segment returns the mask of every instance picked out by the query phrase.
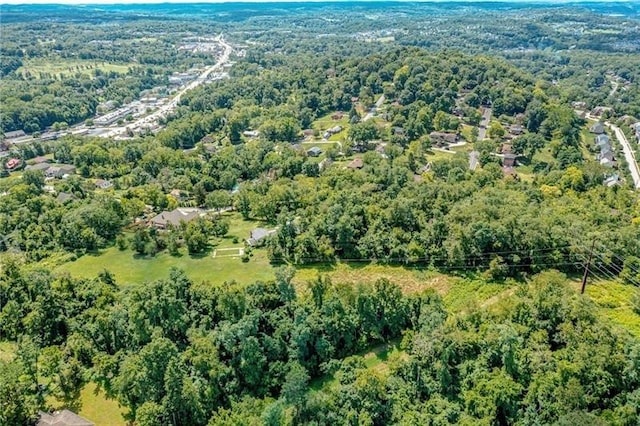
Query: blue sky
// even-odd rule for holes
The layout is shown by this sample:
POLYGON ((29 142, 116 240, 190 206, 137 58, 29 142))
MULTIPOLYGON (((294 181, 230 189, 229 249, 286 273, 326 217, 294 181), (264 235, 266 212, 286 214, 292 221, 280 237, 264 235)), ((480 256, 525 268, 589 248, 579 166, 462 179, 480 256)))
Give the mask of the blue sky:
MULTIPOLYGON (((5 4, 79 4, 83 5, 86 4, 96 5, 103 4, 138 4, 161 3, 215 3, 238 2, 253 2, 258 3, 281 2, 288 2, 333 1, 331 0, 195 0, 101 0, 4 0, 0 0, 0 5, 5 4)), ((556 3, 579 2, 583 3, 590 2, 618 2, 622 3, 629 2, 633 2, 633 0, 564 0, 515 0, 483 0, 486 1, 529 3, 556 3)), ((454 1, 470 3, 477 3, 477 0, 389 0, 392 1, 439 2, 454 1)), ((364 0, 367 1, 385 1, 383 0, 364 0)), ((336 0, 340 2, 345 0, 336 0)))

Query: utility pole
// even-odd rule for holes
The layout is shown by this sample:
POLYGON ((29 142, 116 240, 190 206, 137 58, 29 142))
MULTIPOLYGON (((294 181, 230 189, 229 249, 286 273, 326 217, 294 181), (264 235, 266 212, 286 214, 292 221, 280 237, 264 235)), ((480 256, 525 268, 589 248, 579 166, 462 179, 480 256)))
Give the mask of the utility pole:
POLYGON ((582 281, 581 294, 584 294, 587 282, 587 280, 592 259, 596 240, 594 237, 590 251, 588 261, 586 265, 585 264, 585 268, 582 281))

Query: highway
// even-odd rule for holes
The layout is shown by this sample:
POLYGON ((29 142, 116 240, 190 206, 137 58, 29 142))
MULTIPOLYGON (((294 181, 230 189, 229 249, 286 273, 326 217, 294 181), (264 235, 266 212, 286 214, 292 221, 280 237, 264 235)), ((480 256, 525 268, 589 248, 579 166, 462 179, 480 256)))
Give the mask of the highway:
POLYGON ((187 92, 197 87, 205 82, 211 73, 221 70, 224 65, 228 62, 232 51, 232 47, 224 41, 221 34, 217 40, 225 49, 223 54, 219 60, 213 65, 209 67, 193 81, 180 90, 168 103, 162 106, 151 114, 141 118, 127 125, 110 129, 107 133, 100 135, 102 137, 113 137, 125 134, 128 128, 140 128, 144 126, 153 126, 158 123, 160 119, 166 116, 177 107, 183 95, 187 92))

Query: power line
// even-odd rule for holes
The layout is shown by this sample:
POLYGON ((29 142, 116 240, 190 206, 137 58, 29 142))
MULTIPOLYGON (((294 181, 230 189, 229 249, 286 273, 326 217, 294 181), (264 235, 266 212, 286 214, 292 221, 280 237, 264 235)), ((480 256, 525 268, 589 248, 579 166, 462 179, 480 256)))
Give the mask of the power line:
POLYGON ((593 252, 595 245, 596 240, 594 239, 589 253, 589 257, 585 266, 582 282, 581 289, 581 294, 584 294, 586 287, 589 272, 589 268, 590 268, 593 256, 593 252))

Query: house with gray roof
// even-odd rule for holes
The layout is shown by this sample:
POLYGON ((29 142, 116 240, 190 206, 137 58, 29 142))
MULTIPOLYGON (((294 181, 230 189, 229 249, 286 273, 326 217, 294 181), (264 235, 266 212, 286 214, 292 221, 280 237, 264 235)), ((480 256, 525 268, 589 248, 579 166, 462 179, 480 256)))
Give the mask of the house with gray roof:
POLYGON ((149 224, 155 228, 163 230, 168 228, 171 226, 177 227, 183 222, 187 223, 203 215, 203 211, 197 208, 178 208, 172 211, 164 211, 151 219, 149 224))
POLYGON ((7 139, 13 139, 26 136, 25 132, 22 130, 18 130, 14 131, 4 132, 4 138, 7 139))
POLYGON ((316 157, 322 154, 322 150, 318 147, 316 146, 314 146, 306 151, 309 156, 316 157))
POLYGON ((599 135, 604 133, 604 126, 602 122, 597 122, 589 128, 589 131, 592 133, 597 134, 599 135))
POLYGON ((38 163, 31 165, 27 165, 24 170, 32 170, 41 171, 45 173, 52 165, 48 163, 38 163))
POLYGON ((264 243, 268 237, 276 233, 278 231, 275 229, 256 228, 250 232, 250 237, 246 241, 249 246, 253 247, 258 246, 264 243))
POLYGON ((43 412, 39 412, 40 418, 36 425, 37 426, 95 426, 94 423, 66 409, 65 410, 57 411, 51 414, 43 412))
POLYGON ((608 135, 604 134, 599 134, 595 139, 595 143, 598 148, 602 148, 604 146, 610 146, 610 139, 608 135))

